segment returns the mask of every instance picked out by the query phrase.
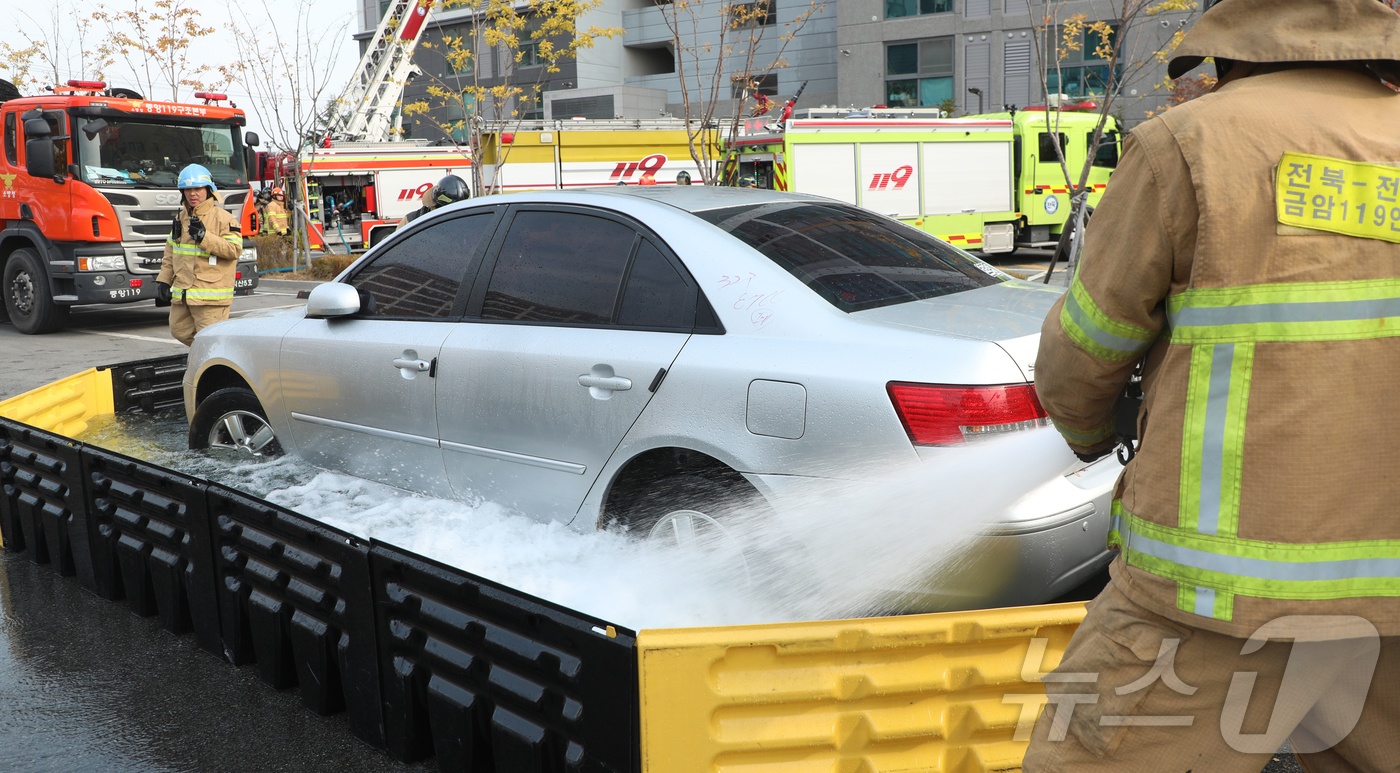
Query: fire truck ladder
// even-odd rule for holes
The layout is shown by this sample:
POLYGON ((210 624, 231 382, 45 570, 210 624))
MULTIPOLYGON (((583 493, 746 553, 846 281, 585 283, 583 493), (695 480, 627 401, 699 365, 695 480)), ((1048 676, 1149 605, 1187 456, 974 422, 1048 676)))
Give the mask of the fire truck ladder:
POLYGON ((338 103, 338 109, 330 131, 333 139, 351 141, 389 141, 392 115, 402 94, 405 82, 413 71, 412 55, 425 26, 421 17, 431 6, 431 0, 392 0, 354 74, 338 103), (422 10, 418 19, 412 17, 421 4, 422 10))

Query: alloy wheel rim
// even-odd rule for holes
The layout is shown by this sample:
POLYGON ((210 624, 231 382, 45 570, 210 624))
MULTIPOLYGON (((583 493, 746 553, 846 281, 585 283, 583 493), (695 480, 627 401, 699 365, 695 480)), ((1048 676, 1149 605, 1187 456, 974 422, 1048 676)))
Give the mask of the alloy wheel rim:
POLYGON ((647 535, 648 542, 702 554, 717 564, 733 571, 741 576, 746 583, 750 580, 749 568, 743 545, 734 532, 715 518, 697 510, 680 509, 668 512, 660 517, 647 535))
POLYGON ((208 440, 208 448, 237 451, 255 456, 262 456, 276 437, 270 425, 261 417, 248 411, 232 411, 220 417, 214 424, 209 433, 208 440))

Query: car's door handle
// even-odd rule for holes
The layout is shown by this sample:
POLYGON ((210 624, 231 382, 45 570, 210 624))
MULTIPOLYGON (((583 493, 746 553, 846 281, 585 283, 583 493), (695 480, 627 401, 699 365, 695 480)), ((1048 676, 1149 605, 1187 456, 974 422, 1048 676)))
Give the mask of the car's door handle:
POLYGON ((419 372, 428 372, 431 366, 430 362, 419 359, 413 359, 397 358, 392 361, 392 365, 398 369, 419 372))
POLYGON ((581 386, 616 391, 626 391, 631 389, 632 383, 629 379, 621 377, 607 377, 588 374, 578 376, 578 382, 581 386))

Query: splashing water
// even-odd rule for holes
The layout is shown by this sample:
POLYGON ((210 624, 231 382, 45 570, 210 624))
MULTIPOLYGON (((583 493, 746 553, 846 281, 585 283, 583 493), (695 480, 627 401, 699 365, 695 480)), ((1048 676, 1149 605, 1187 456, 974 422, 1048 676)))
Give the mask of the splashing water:
POLYGON ((359 536, 378 539, 574 609, 633 628, 697 626, 826 619, 935 608, 972 608, 993 603, 1001 580, 996 560, 987 561, 977 535, 1022 497, 1070 468, 1075 460, 1053 430, 1037 430, 942 452, 919 463, 847 477, 858 480, 827 480, 802 494, 775 498, 776 517, 764 518, 752 507, 730 514, 741 549, 687 549, 640 541, 614 531, 577 532, 555 521, 539 521, 492 502, 465 502, 428 498, 352 476, 319 470, 291 455, 269 460, 240 460, 187 450, 182 416, 115 416, 94 423, 81 440, 242 490, 359 536))

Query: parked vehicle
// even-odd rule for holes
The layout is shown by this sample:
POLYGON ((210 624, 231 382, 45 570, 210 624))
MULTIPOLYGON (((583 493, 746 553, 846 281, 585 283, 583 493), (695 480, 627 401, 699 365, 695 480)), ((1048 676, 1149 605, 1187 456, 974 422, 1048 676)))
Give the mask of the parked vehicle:
MULTIPOLYGON (((0 160, 0 254, 0 320, 6 315, 23 334, 47 333, 62 327, 73 304, 128 303, 156 298, 155 279, 182 195, 175 185, 179 171, 193 162, 209 167, 219 190, 219 203, 232 213, 246 235, 252 233, 253 206, 245 168, 257 135, 241 132, 245 121, 242 110, 216 105, 225 95, 198 93, 203 105, 148 101, 125 89, 109 89, 102 81, 73 81, 42 96, 13 98, 0 103, 4 150, 0 160)), ((257 286, 256 248, 246 242, 236 270, 236 294, 248 294, 257 286)))
MULTIPOLYGON (((1083 167, 1098 115, 1075 112, 1048 113, 1041 107, 1019 111, 951 119, 937 117, 938 111, 899 109, 844 110, 812 109, 797 111, 799 118, 776 123, 761 118, 747 121, 744 134, 728 145, 725 160, 726 185, 750 178, 757 187, 827 196, 895 217, 955 245, 991 254, 1011 252, 1020 246, 1053 247, 1070 213, 1070 195, 1054 144, 1057 138, 1074 179, 1083 167)), ((1098 203, 1118 156, 1117 123, 1110 117, 1089 178, 1091 207, 1098 203)))
MULTIPOLYGON (((465 202, 425 215, 311 293, 305 309, 220 323, 195 338, 183 387, 192 448, 225 447, 266 454, 282 447, 315 464, 435 496, 490 500, 585 530, 616 525, 659 540, 698 530, 723 531, 732 504, 781 509, 788 494, 873 468, 936 463, 941 447, 1046 424, 1031 378, 1041 322, 1059 291, 1022 282, 916 229, 848 204, 814 196, 715 187, 655 186, 502 195, 465 202)), ((1111 458, 1048 483, 997 527, 999 603, 1037 603, 1061 594, 1107 563, 1104 539, 1118 462, 1111 458)))

